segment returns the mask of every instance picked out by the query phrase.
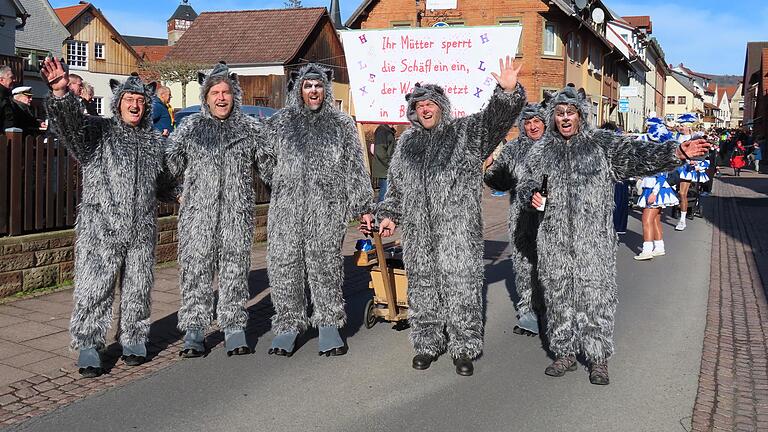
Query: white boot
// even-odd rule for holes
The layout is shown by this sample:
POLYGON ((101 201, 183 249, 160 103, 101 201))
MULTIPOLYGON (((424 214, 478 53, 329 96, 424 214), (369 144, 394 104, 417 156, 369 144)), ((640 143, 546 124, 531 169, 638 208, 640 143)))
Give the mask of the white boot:
POLYGON ((659 240, 657 241, 653 241, 653 253, 652 251, 653 256, 661 256, 665 255, 665 249, 664 242, 663 240, 659 240))
POLYGON ((675 228, 676 231, 683 231, 686 227, 686 213, 688 212, 681 212, 681 217, 678 223, 675 228))
POLYGON ((641 252, 641 253, 634 257, 634 259, 639 261, 644 260, 649 260, 653 258, 654 257, 653 252, 653 242, 644 242, 643 244, 643 248, 641 252))

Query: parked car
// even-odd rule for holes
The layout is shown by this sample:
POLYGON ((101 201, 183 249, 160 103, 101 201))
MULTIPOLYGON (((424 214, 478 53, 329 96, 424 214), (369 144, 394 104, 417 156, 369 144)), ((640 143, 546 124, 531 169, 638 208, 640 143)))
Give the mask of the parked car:
MULTIPOLYGON (((249 105, 242 105, 241 108, 242 112, 251 117, 262 119, 267 118, 274 114, 277 110, 269 107, 249 105)), ((182 123, 185 118, 195 113, 200 112, 200 105, 194 105, 177 111, 174 116, 176 125, 177 128, 182 123)))

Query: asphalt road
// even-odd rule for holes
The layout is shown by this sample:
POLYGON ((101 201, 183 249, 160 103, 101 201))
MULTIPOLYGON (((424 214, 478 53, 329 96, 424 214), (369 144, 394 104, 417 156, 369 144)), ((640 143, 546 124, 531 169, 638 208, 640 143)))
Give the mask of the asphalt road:
POLYGON ((546 376, 542 373, 549 361, 539 339, 519 336, 511 332, 516 320, 509 292, 512 288, 504 234, 486 240, 487 316, 485 354, 477 363, 474 377, 459 377, 448 357, 442 357, 425 372, 410 368, 412 354, 406 331, 396 331, 383 322, 368 330, 360 324, 368 292, 348 299, 350 322, 347 329, 349 354, 335 358, 317 357, 316 340, 308 340, 291 359, 266 355, 272 334, 260 338, 254 355, 228 358, 220 347, 206 358, 182 361, 147 378, 80 401, 39 418, 33 419, 12 430, 39 431, 462 431, 688 431, 697 385, 709 281, 711 230, 703 218, 693 221, 684 233, 674 232, 671 218, 665 226, 668 255, 649 262, 635 262, 632 258, 641 244, 638 211, 630 216, 630 232, 622 238, 618 254, 619 285, 620 289, 616 331, 617 352, 610 363, 611 385, 591 386, 584 366, 560 379, 546 376))

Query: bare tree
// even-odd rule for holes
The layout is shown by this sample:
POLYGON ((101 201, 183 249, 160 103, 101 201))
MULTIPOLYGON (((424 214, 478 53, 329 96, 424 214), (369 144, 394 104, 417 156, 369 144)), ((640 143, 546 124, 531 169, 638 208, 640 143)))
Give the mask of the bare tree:
POLYGON ((186 108, 186 85, 190 82, 197 82, 198 72, 211 68, 205 65, 193 62, 181 60, 163 60, 155 62, 142 62, 139 67, 143 76, 149 79, 158 80, 165 82, 175 82, 181 84, 181 96, 182 108, 186 108))
POLYGON ((302 8, 301 0, 285 0, 283 5, 287 8, 302 8))

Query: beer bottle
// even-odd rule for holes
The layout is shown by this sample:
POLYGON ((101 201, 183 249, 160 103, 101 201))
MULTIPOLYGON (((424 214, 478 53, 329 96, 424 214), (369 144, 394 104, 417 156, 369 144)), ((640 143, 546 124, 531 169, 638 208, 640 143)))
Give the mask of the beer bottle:
POLYGON ((543 178, 540 190, 539 189, 539 194, 540 194, 542 198, 542 202, 541 206, 537 207, 537 210, 542 212, 545 210, 546 202, 548 194, 548 184, 547 186, 548 176, 543 174, 543 178))

